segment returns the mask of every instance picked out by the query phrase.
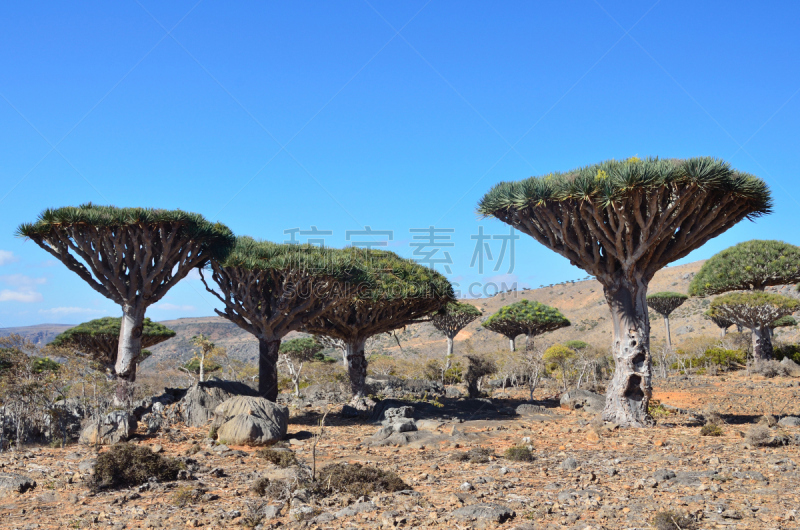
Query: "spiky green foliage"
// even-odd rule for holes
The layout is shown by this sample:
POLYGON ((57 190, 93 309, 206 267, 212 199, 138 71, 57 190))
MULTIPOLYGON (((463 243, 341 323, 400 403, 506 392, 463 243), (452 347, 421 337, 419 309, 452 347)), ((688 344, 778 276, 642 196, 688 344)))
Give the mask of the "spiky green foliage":
POLYGON ((571 325, 569 320, 555 308, 546 305, 536 301, 523 300, 503 307, 481 323, 483 327, 512 339, 521 334, 533 336, 571 325))
POLYGON ((282 342, 279 349, 279 353, 287 355, 301 362, 310 361, 325 361, 326 357, 321 353, 324 347, 316 338, 310 337, 304 337, 289 340, 282 342))
POLYGON ((800 247, 780 241, 770 240, 752 240, 735 245, 720 252, 705 262, 690 284, 689 293, 693 296, 703 296, 738 290, 763 290, 765 287, 800 282, 800 247))
POLYGON ((793 317, 788 315, 775 320, 770 326, 771 328, 792 327, 797 326, 797 320, 793 317))
MULTIPOLYGON (((106 367, 110 364, 113 365, 117 352, 122 318, 104 317, 82 323, 59 334, 50 344, 59 347, 66 347, 88 355, 94 360, 106 367)), ((145 318, 142 330, 142 347, 150 347, 165 341, 176 335, 174 331, 163 325, 145 318)), ((150 352, 143 349, 137 363, 150 356, 150 352)))
POLYGON ((454 292, 451 284, 444 276, 432 269, 387 251, 372 249, 347 248, 343 250, 350 258, 368 277, 363 287, 348 293, 347 303, 336 305, 327 312, 307 324, 304 328, 310 332, 348 341, 368 338, 378 333, 387 332, 403 327, 433 313, 454 300, 454 292))
POLYGON ((710 309, 716 314, 737 324, 751 329, 759 327, 768 326, 776 320, 790 314, 800 308, 800 302, 794 299, 785 296, 758 291, 754 292, 741 292, 729 293, 718 297, 712 301, 710 309))
MULTIPOLYGON (((195 357, 182 366, 187 371, 194 374, 200 374, 200 369, 201 361, 199 358, 195 357)), ((206 360, 203 364, 203 370, 204 374, 213 373, 218 371, 222 369, 222 366, 212 360, 206 360)))
POLYGON ((671 292, 658 292, 647 296, 646 298, 648 306, 663 316, 668 316, 688 299, 687 295, 681 293, 671 292))
POLYGON ((564 343, 565 346, 569 348, 577 351, 582 350, 589 347, 589 345, 587 342, 580 340, 571 340, 564 343))
POLYGON ((543 205, 552 201, 590 201, 603 207, 610 206, 624 197, 638 190, 658 188, 666 186, 695 186, 699 188, 712 188, 739 196, 752 204, 752 211, 747 218, 754 218, 771 212, 772 204, 768 188, 762 180, 749 174, 732 169, 728 163, 714 158, 702 157, 683 160, 650 158, 640 159, 634 157, 625 161, 610 160, 562 173, 556 172, 515 182, 501 182, 481 199, 478 212, 486 216, 494 216, 498 211, 512 209, 519 210, 543 205))
POLYGON ((144 208, 120 208, 112 206, 100 206, 89 203, 74 207, 65 207, 44 210, 35 223, 22 223, 17 230, 17 236, 35 239, 48 236, 53 230, 69 226, 85 225, 100 228, 116 228, 124 226, 171 224, 175 223, 181 225, 180 237, 188 238, 205 243, 210 255, 216 257, 224 256, 233 244, 233 233, 225 226, 218 223, 211 223, 198 214, 179 210, 171 210, 144 208))

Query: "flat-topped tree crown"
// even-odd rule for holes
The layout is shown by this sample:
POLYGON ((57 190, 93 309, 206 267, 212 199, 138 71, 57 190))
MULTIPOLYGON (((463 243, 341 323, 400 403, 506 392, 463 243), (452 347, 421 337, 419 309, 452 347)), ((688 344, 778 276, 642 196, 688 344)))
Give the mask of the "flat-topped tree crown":
POLYGON ((792 316, 788 315, 780 318, 771 323, 770 326, 773 329, 785 327, 793 327, 798 325, 797 320, 792 316))
POLYGON ((672 292, 659 292, 651 295, 647 295, 646 300, 648 306, 658 313, 663 316, 665 324, 666 334, 666 339, 667 347, 671 349, 671 337, 669 319, 670 314, 687 300, 688 296, 680 293, 672 292))
POLYGON ((482 198, 478 209, 481 214, 494 217, 522 231, 596 277, 603 284, 606 298, 612 313, 616 370, 607 394, 604 418, 626 426, 643 426, 653 424, 646 409, 651 395, 652 364, 649 347, 649 324, 645 297, 648 283, 656 272, 671 262, 683 257, 743 219, 753 219, 771 212, 770 191, 761 179, 734 169, 726 162, 712 158, 694 158, 683 160, 634 157, 623 161, 612 160, 562 173, 553 173, 516 182, 500 182, 482 198))
MULTIPOLYGON (((50 344, 59 347, 66 347, 91 356, 92 360, 100 364, 107 369, 113 369, 118 348, 122 318, 104 317, 85 322, 67 330, 56 336, 50 344)), ((143 322, 141 342, 142 348, 149 348, 167 340, 177 335, 174 331, 163 325, 145 318, 143 322)), ((137 363, 141 362, 145 357, 141 355, 136 359, 137 363)))
POLYGON ((345 343, 344 356, 350 377, 351 389, 356 402, 363 394, 367 365, 364 348, 367 339, 380 333, 390 332, 422 320, 449 303, 455 301, 452 285, 444 276, 432 269, 388 251, 352 247, 342 250, 369 275, 368 287, 352 291, 344 303, 336 305, 312 320, 304 327, 305 331, 341 340, 345 343))
POLYGON ((135 380, 135 361, 141 353, 142 325, 146 308, 159 300, 194 268, 203 266, 209 259, 224 256, 233 244, 233 235, 225 225, 211 223, 198 214, 174 210, 89 205, 44 210, 36 222, 20 225, 16 234, 30 239, 63 263, 97 291, 120 305, 123 313, 115 372, 119 378, 117 399, 124 400, 128 390, 127 384, 135 380))
POLYGON ((753 330, 753 358, 757 361, 768 360, 772 358, 772 348, 770 328, 775 321, 787 316, 800 309, 800 302, 792 298, 776 294, 768 293, 761 291, 728 293, 718 297, 711 302, 710 309, 714 314, 731 321, 736 324, 753 330))
POLYGON ((482 322, 483 327, 505 336, 509 339, 510 348, 513 352, 515 348, 514 341, 515 336, 526 334, 526 347, 532 347, 531 338, 543 333, 571 325, 569 321, 559 310, 536 301, 531 301, 524 299, 518 302, 502 307, 495 313, 482 322))
POLYGON ((281 340, 289 332, 298 330, 330 307, 345 300, 349 292, 356 288, 368 289, 373 285, 372 276, 367 274, 362 263, 352 257, 350 253, 340 249, 322 248, 311 245, 278 244, 246 237, 238 237, 232 250, 223 260, 211 260, 208 266, 212 280, 216 283, 217 289, 210 288, 201 269, 201 278, 207 290, 222 302, 223 310, 216 310, 217 314, 233 322, 259 339, 259 393, 273 402, 277 397, 278 385, 277 365, 281 340))
POLYGON ((718 253, 706 261, 690 283, 689 292, 692 296, 704 296, 739 290, 763 290, 765 287, 800 282, 800 247, 776 240, 751 240, 730 247, 718 253))
POLYGON ((450 302, 443 307, 431 316, 431 323, 434 327, 445 335, 447 340, 447 352, 445 365, 442 370, 442 380, 446 371, 451 368, 454 349, 454 339, 459 332, 469 324, 482 315, 481 310, 471 304, 458 302, 450 302))
POLYGON ((471 304, 458 302, 450 302, 431 316, 431 323, 435 328, 449 337, 454 337, 465 327, 470 323, 482 315, 481 310, 471 304))
POLYGON ((659 292, 647 296, 646 298, 648 306, 661 315, 667 317, 685 302, 688 298, 688 296, 684 294, 673 292, 659 292))

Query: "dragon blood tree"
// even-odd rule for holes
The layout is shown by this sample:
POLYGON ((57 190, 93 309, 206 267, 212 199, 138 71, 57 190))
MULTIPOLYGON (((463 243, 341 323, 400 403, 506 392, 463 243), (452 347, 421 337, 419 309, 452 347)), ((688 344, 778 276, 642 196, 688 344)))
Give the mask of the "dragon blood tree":
POLYGON ((648 306, 656 312, 663 316, 666 330, 666 343, 668 348, 671 348, 671 340, 669 319, 669 315, 684 303, 688 298, 688 296, 680 293, 670 292, 659 292, 651 295, 647 295, 646 300, 648 306))
POLYGON ((649 343, 649 325, 646 295, 648 285, 654 274, 669 263, 683 257, 743 219, 752 219, 772 211, 769 189, 762 180, 731 168, 727 162, 710 158, 696 158, 680 160, 639 159, 635 157, 624 161, 608 161, 566 172, 498 184, 480 201, 479 212, 486 216, 493 216, 527 234, 594 276, 602 283, 613 321, 613 355, 616 362, 614 377, 608 389, 604 418, 626 426, 644 426, 653 424, 647 412, 651 392, 652 364, 649 343))
POLYGON ((255 240, 249 237, 237 237, 234 248, 224 260, 211 260, 208 266, 217 290, 209 286, 201 269, 201 278, 207 291, 220 300, 224 306, 222 310, 215 310, 218 315, 229 320, 256 337, 259 343, 259 394, 274 402, 278 394, 278 377, 277 366, 282 338, 290 332, 299 330, 326 310, 347 300, 346 294, 352 288, 368 285, 368 278, 345 250, 322 248, 311 245, 279 244, 255 240))
POLYGON ((750 240, 730 247, 716 254, 706 261, 692 280, 689 287, 689 295, 694 296, 704 296, 733 291, 746 290, 763 291, 765 287, 781 285, 800 282, 800 247, 780 241, 768 240, 750 240))
POLYGON ((711 302, 710 308, 713 313, 745 327, 753 329, 753 357, 756 362, 772 359, 773 355, 770 328, 774 322, 789 315, 800 308, 800 301, 781 295, 755 291, 757 292, 744 292, 728 293, 718 297, 711 302))
POLYGON ((724 338, 727 332, 727 329, 735 323, 730 320, 723 317, 713 311, 710 309, 704 313, 704 317, 712 322, 720 328, 721 332, 721 338, 724 338))
POLYGON ((304 331, 341 340, 345 343, 344 353, 354 404, 363 397, 367 368, 365 353, 365 343, 371 336, 392 331, 420 321, 455 299, 451 284, 444 276, 429 268, 398 256, 391 252, 372 249, 346 248, 347 252, 369 272, 371 288, 353 292, 346 303, 336 305, 312 320, 304 327, 304 331))
POLYGON ((505 336, 509 339, 509 345, 511 352, 515 351, 515 337, 522 334, 526 334, 526 351, 533 348, 532 338, 537 335, 571 325, 568 319, 556 309, 536 301, 523 300, 503 307, 480 324, 485 328, 505 336))
POLYGON ((454 339, 457 334, 470 323, 476 319, 482 314, 480 310, 471 304, 456 302, 452 302, 447 304, 442 308, 431 316, 431 323, 434 327, 445 335, 447 339, 447 349, 446 362, 443 373, 450 369, 452 362, 454 343, 454 339))
MULTIPOLYGON (((101 369, 114 373, 114 367, 118 350, 122 318, 105 317, 86 322, 62 332, 50 343, 54 346, 67 348, 88 355, 95 364, 97 369, 101 369)), ((163 342, 176 335, 174 331, 145 317, 142 324, 141 347, 147 348, 163 342)), ((136 362, 139 363, 149 356, 149 352, 143 349, 136 362)))
POLYGON ((778 319, 771 323, 769 327, 771 337, 773 334, 775 329, 785 327, 794 327, 798 325, 797 320, 793 317, 788 315, 778 319))
POLYGON ((136 362, 141 353, 144 321, 147 307, 159 301, 170 289, 193 269, 205 265, 209 259, 223 257, 233 244, 233 235, 226 226, 209 222, 199 215, 182 211, 139 208, 119 208, 111 206, 97 206, 90 204, 44 210, 35 223, 21 225, 17 232, 19 236, 29 238, 60 261, 98 292, 120 305, 122 312, 118 350, 114 370, 118 379, 117 400, 125 402, 136 373, 136 362))

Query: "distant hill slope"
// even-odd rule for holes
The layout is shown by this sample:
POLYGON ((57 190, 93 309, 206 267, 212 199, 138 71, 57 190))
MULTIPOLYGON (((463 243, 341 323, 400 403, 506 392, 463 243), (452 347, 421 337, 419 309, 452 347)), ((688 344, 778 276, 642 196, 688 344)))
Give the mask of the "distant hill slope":
POLYGON ((0 337, 16 334, 23 336, 38 346, 43 346, 53 340, 57 335, 75 325, 53 324, 39 324, 39 325, 19 327, 0 328, 0 337))
MULTIPOLYGON (((610 346, 612 332, 609 311, 602 292, 602 287, 597 281, 589 280, 541 288, 500 294, 490 298, 461 300, 479 307, 487 317, 503 306, 522 299, 534 300, 556 307, 570 319, 572 326, 546 334, 536 339, 546 344, 575 339, 580 339, 603 348, 610 346)), ((228 321, 218 317, 202 317, 171 320, 160 322, 177 332, 177 336, 152 348, 153 356, 142 363, 142 371, 154 370, 162 362, 187 362, 192 356, 191 337, 202 333, 209 336, 217 345, 225 348, 232 357, 248 362, 256 363, 259 347, 255 338, 228 321)), ((702 315, 710 303, 711 298, 701 299, 690 299, 671 316, 672 342, 678 346, 685 340, 702 335, 719 336, 719 329, 702 315)), ((444 337, 429 324, 416 324, 397 332, 405 355, 442 356, 446 348, 444 337)), ((469 340, 477 353, 492 352, 508 348, 506 339, 481 327, 479 318, 456 336, 455 352, 464 352, 464 341, 469 340)), ((684 265, 665 268, 658 272, 649 287, 649 292, 668 291, 687 292, 690 280, 704 262, 699 261, 684 265)), ((16 333, 26 336, 38 344, 43 344, 71 326, 50 324, 0 329, 0 336, 16 333)), ((368 344, 368 353, 396 354, 400 352, 395 338, 385 334, 368 344)), ((651 343, 656 344, 664 341, 664 325, 661 317, 651 312, 651 343)), ((800 328, 777 329, 776 338, 788 342, 800 342, 800 328)), ((769 290, 800 298, 800 294, 789 285, 769 290)), ((292 333, 287 338, 297 337, 303 334, 292 333)))

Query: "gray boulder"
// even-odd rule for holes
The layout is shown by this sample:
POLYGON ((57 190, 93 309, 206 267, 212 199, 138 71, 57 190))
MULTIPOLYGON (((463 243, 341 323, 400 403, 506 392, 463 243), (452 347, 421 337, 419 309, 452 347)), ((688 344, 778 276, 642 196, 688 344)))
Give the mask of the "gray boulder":
POLYGON ((228 444, 239 445, 265 445, 272 444, 280 440, 286 435, 288 428, 289 411, 287 407, 269 401, 264 398, 247 396, 236 396, 218 405, 214 411, 214 425, 218 426, 218 438, 228 444))
POLYGON ((790 376, 795 377, 800 377, 800 366, 788 357, 784 357, 780 362, 781 365, 785 366, 786 370, 790 376))
POLYGON ((455 510, 452 515, 457 518, 470 521, 475 520, 489 521, 497 523, 502 523, 516 516, 514 511, 507 507, 497 503, 479 503, 462 507, 455 510))
POLYGON ((561 395, 560 402, 560 407, 571 410, 584 410, 591 413, 601 413, 605 406, 605 397, 583 389, 573 389, 561 395))
POLYGON ((380 395, 392 398, 417 397, 438 395, 443 396, 445 393, 445 386, 439 381, 407 379, 403 379, 393 376, 373 376, 366 378, 365 383, 366 387, 365 394, 380 395))
POLYGON ((54 409, 54 414, 45 416, 45 425, 52 428, 59 433, 65 432, 67 440, 75 440, 79 438, 81 430, 82 420, 84 418, 85 410, 79 398, 69 398, 56 402, 53 407, 54 409))
POLYGON ((125 411, 118 410, 107 414, 101 417, 98 422, 89 423, 80 434, 79 443, 90 445, 110 445, 128 440, 136 430, 137 426, 137 422, 134 415, 125 411))
POLYGON ((32 479, 24 475, 15 473, 0 473, 0 490, 5 491, 12 491, 22 493, 36 486, 36 482, 32 479))
POLYGON ((778 421, 778 425, 784 427, 796 427, 800 426, 800 417, 792 416, 787 416, 778 421))
POLYGON ((215 380, 196 384, 189 389, 180 401, 178 405, 182 419, 188 426, 199 427, 205 426, 209 421, 215 418, 214 413, 215 409, 226 400, 236 396, 258 396, 258 392, 244 383, 229 381, 215 380))

